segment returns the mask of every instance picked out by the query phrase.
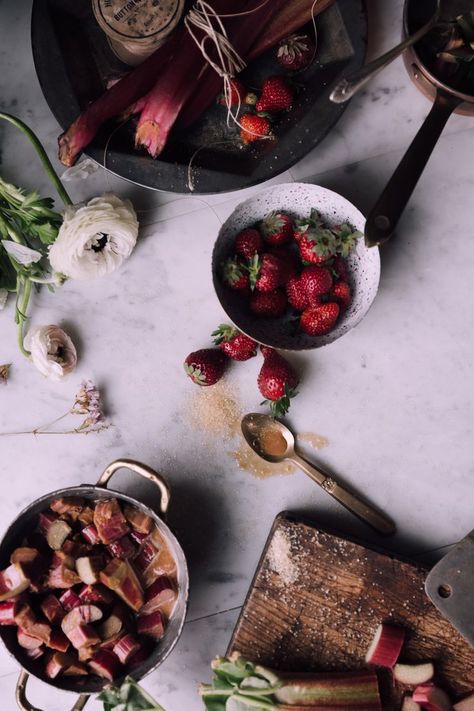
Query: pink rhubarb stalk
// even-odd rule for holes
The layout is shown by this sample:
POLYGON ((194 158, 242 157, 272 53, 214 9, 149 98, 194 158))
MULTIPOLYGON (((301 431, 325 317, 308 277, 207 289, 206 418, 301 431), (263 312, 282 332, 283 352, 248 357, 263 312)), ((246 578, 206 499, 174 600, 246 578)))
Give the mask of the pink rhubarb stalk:
POLYGON ((405 629, 382 623, 377 629, 373 640, 368 650, 365 658, 367 663, 388 668, 393 668, 399 656, 405 637, 405 629))

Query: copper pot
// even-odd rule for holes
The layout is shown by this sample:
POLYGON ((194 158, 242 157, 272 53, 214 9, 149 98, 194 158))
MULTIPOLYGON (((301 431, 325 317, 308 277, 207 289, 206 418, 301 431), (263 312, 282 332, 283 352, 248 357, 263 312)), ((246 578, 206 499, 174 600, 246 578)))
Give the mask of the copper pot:
MULTIPOLYGON (((404 60, 408 73, 418 87, 433 103, 432 108, 378 200, 368 216, 365 229, 365 241, 368 246, 375 246, 387 240, 392 234, 438 140, 446 123, 453 112, 468 115, 474 115, 474 94, 468 94, 454 88, 440 79, 427 65, 420 54, 422 44, 418 43, 404 51, 404 60)), ((411 35, 418 29, 434 14, 436 0, 406 0, 404 5, 403 26, 403 37, 411 35)), ((453 7, 453 17, 459 14, 460 7, 453 7)))
MULTIPOLYGON (((146 465, 133 460, 123 459, 112 462, 105 470, 95 485, 85 484, 75 487, 68 487, 46 494, 32 503, 22 511, 9 527, 0 544, 0 565, 3 569, 8 565, 11 552, 22 543, 25 536, 36 526, 39 513, 48 507, 52 500, 59 497, 74 496, 94 501, 106 498, 110 498, 111 494, 121 502, 131 504, 151 517, 165 540, 177 563, 178 598, 163 639, 156 646, 149 658, 133 670, 134 679, 139 680, 157 668, 169 654, 177 642, 183 628, 187 607, 189 579, 185 555, 175 536, 163 519, 169 506, 170 492, 168 485, 163 477, 146 465), (107 485, 112 476, 121 468, 126 468, 147 479, 157 486, 160 492, 160 504, 158 513, 145 504, 124 493, 109 489, 107 485)), ((22 667, 16 690, 16 698, 19 708, 25 711, 42 711, 30 703, 26 696, 26 686, 30 674, 56 688, 81 694, 71 710, 78 711, 84 708, 90 694, 99 693, 108 682, 93 676, 83 677, 59 677, 53 680, 46 676, 40 661, 30 660, 19 646, 16 639, 16 628, 4 626, 0 628, 0 636, 8 651, 22 667)))

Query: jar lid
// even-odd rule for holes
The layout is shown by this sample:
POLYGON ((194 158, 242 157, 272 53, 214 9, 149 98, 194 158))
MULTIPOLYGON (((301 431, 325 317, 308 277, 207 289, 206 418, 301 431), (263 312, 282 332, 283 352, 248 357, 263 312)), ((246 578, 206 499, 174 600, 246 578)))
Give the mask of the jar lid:
POLYGON ((180 18, 184 7, 184 0, 93 0, 93 10, 97 21, 105 33, 110 37, 119 41, 142 40, 147 41, 156 40, 167 35, 174 29, 180 18))

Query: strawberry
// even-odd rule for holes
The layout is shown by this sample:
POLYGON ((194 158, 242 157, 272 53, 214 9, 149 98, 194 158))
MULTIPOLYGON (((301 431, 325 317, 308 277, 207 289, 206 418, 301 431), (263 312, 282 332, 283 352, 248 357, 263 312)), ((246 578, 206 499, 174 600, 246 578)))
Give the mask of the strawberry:
POLYGON ((292 34, 281 42, 277 51, 277 59, 281 66, 291 71, 300 71, 308 66, 313 60, 315 53, 315 46, 313 40, 306 34, 292 34))
POLYGON ((292 307, 298 311, 304 311, 309 305, 308 297, 299 277, 293 277, 286 283, 286 291, 289 303, 292 307))
POLYGON ((301 314, 300 325, 301 330, 312 336, 328 334, 334 326, 339 315, 340 309, 339 304, 332 302, 328 302, 321 304, 309 307, 301 314))
POLYGON ((293 234, 293 220, 289 215, 283 212, 273 211, 264 218, 260 224, 260 229, 264 239, 269 244, 275 246, 281 245, 290 242, 293 234))
POLYGON ((300 276, 301 285, 306 294, 308 300, 308 304, 313 304, 315 300, 320 300, 317 298, 326 293, 332 288, 333 280, 329 269, 315 265, 311 265, 304 268, 300 276))
POLYGON ((271 131, 271 125, 268 118, 254 114, 243 114, 240 119, 240 123, 241 127, 240 136, 244 144, 246 144, 263 139, 270 135, 271 131))
POLYGON ((222 351, 218 349, 201 349, 188 355, 184 363, 184 369, 188 376, 197 384, 201 386, 207 386, 215 384, 222 376, 225 370, 227 363, 227 359, 222 351))
POLYGON ((354 230, 348 223, 344 223, 336 227, 332 230, 336 240, 336 245, 337 253, 343 257, 347 257, 357 244, 357 240, 364 236, 359 230, 354 230))
POLYGON ((349 272, 347 263, 345 259, 338 255, 332 260, 331 269, 335 277, 342 280, 347 282, 349 279, 349 272))
POLYGON ((285 285, 289 279, 297 275, 299 261, 294 253, 283 247, 273 247, 268 250, 268 253, 278 258, 280 262, 282 285, 285 285))
POLYGON ((280 289, 270 292, 259 292, 255 291, 251 296, 249 306, 253 313, 261 317, 278 317, 283 315, 286 309, 287 303, 286 294, 280 289))
POLYGON ((247 228, 239 232, 234 241, 234 247, 237 254, 245 259, 250 260, 255 254, 259 254, 263 248, 263 240, 258 230, 251 228, 247 228))
POLYGON ((262 292, 268 292, 273 291, 279 287, 282 283, 283 275, 283 265, 279 258, 269 254, 263 254, 262 257, 255 255, 249 263, 249 274, 250 286, 252 290, 256 289, 262 292))
POLYGON ((293 92, 284 76, 276 75, 266 79, 263 84, 261 97, 256 104, 256 110, 259 112, 277 112, 289 109, 293 103, 293 92))
POLYGON ((296 221, 294 236, 298 244, 301 258, 304 262, 318 264, 322 263, 334 255, 337 247, 336 238, 332 231, 323 226, 316 211, 311 211, 311 217, 296 221))
MULTIPOLYGON (((230 82, 230 106, 238 106, 244 102, 247 94, 247 89, 241 81, 237 79, 232 79, 230 82)), ((219 98, 219 104, 227 107, 226 97, 225 93, 222 93, 219 98)))
POLYGON ((261 404, 269 404, 274 417, 282 416, 286 414, 290 406, 290 400, 297 394, 296 389, 299 382, 298 375, 288 361, 280 355, 277 351, 265 348, 264 352, 264 362, 258 376, 258 388, 265 399, 261 404))
POLYGON ((351 292, 349 284, 345 281, 341 280, 337 280, 333 286, 330 291, 330 298, 335 301, 340 305, 341 310, 346 310, 349 306, 351 302, 351 292))
POLYGON ((246 289, 249 285, 249 278, 247 269, 244 263, 240 260, 234 257, 226 260, 223 266, 222 274, 224 283, 233 289, 240 290, 246 289))
POLYGON ((223 353, 224 353, 233 360, 244 361, 249 359, 257 354, 257 343, 252 339, 231 326, 222 323, 211 335, 214 337, 214 343, 219 346, 223 353))

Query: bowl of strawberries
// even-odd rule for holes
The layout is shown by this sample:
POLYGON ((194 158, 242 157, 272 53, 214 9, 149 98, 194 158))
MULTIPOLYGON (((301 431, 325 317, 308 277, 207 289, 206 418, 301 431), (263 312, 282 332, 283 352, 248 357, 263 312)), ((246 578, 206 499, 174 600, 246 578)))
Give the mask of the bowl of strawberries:
POLYGON ((277 185, 254 196, 238 205, 222 226, 214 247, 212 268, 214 285, 219 301, 229 317, 241 331, 264 345, 291 350, 313 349, 331 343, 356 326, 369 310, 377 292, 380 274, 379 248, 367 248, 362 237, 365 219, 358 209, 339 194, 319 186, 303 183, 290 183, 277 185))

